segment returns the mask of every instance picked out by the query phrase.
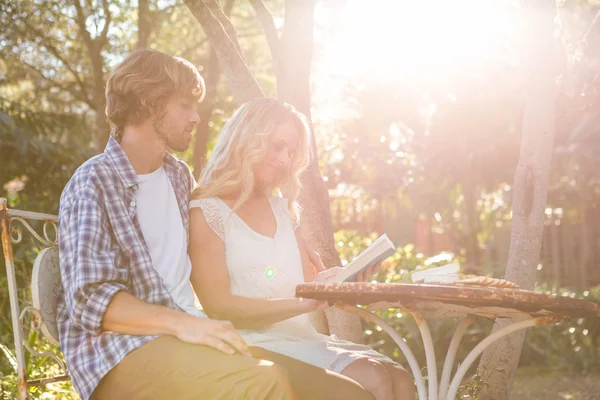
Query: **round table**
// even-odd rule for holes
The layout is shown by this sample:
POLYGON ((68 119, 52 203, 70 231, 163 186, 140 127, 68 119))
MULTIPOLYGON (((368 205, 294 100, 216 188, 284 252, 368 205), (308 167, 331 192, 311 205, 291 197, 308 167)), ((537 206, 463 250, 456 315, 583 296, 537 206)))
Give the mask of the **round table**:
POLYGON ((378 325, 389 334, 406 357, 415 380, 420 400, 454 400, 460 383, 471 365, 486 348, 502 337, 519 330, 538 325, 554 323, 573 318, 600 317, 600 305, 586 300, 540 293, 527 290, 448 284, 364 283, 336 283, 315 282, 298 285, 296 289, 297 297, 325 300, 339 308, 356 314, 378 325), (415 357, 403 338, 385 321, 373 313, 387 308, 398 308, 410 313, 418 325, 425 350, 428 375, 428 389, 415 357), (513 318, 515 322, 491 334, 474 347, 460 365, 451 381, 450 380, 456 354, 463 334, 475 316, 513 318), (432 338, 426 318, 451 318, 463 318, 458 324, 448 348, 439 385, 437 377, 436 359, 432 338), (357 305, 367 306, 362 308, 357 305))

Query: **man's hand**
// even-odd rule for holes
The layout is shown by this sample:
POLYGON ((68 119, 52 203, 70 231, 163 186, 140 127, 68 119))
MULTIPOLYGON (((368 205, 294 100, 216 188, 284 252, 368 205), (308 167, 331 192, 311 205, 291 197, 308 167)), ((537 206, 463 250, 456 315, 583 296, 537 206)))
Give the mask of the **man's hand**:
POLYGON ((304 313, 324 310, 329 307, 329 306, 327 302, 328 301, 305 298, 300 298, 299 301, 300 306, 304 313))
POLYGON ((236 351, 242 354, 250 356, 247 344, 234 328, 232 323, 228 321, 223 321, 197 317, 191 315, 176 327, 176 332, 175 336, 180 340, 189 343, 209 346, 228 354, 233 355, 236 351))

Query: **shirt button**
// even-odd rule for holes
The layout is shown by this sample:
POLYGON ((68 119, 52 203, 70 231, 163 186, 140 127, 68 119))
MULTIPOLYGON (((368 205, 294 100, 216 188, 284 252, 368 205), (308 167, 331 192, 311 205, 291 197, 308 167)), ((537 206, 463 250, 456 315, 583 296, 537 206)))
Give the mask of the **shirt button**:
POLYGON ((132 201, 130 204, 131 207, 135 207, 135 201, 132 201))

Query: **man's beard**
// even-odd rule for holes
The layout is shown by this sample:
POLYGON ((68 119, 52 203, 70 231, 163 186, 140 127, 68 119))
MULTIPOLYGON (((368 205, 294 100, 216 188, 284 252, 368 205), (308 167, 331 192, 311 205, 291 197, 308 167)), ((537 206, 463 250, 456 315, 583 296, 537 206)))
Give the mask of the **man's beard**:
POLYGON ((176 136, 175 137, 172 135, 173 131, 177 129, 176 124, 172 123, 172 120, 166 114, 158 118, 153 122, 153 127, 158 137, 165 141, 166 146, 170 148, 175 151, 185 151, 189 146, 189 142, 186 142, 183 135, 183 131, 176 136), (176 140, 176 138, 180 138, 180 140, 176 140))

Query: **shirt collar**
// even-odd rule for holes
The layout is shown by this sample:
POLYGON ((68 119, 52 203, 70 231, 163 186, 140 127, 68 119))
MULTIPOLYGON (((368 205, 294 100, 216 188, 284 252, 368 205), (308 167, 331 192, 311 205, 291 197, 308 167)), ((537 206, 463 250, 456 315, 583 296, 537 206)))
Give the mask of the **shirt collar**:
MULTIPOLYGON (((105 155, 122 182, 124 186, 128 188, 139 184, 139 179, 128 158, 124 151, 116 139, 112 136, 110 136, 104 151, 105 155)), ((166 151, 165 151, 163 160, 166 171, 171 173, 179 171, 179 164, 176 158, 166 151)))

